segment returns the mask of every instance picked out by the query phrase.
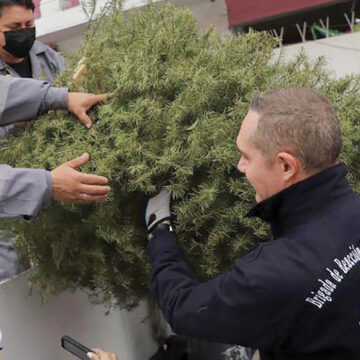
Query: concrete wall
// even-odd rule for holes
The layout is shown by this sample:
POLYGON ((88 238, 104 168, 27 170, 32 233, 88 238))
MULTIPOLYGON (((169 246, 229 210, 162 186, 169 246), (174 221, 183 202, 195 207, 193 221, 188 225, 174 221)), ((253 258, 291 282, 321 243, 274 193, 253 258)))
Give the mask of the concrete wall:
POLYGON ((352 74, 360 74, 360 32, 356 32, 314 41, 310 41, 293 45, 285 46, 281 49, 275 51, 275 56, 279 56, 280 52, 284 61, 294 58, 300 51, 304 51, 309 57, 314 58, 321 56, 325 57, 327 61, 329 69, 331 69, 335 76, 342 76, 352 74))
POLYGON ((203 31, 211 27, 215 27, 224 37, 232 34, 229 28, 227 14, 227 8, 224 0, 170 0, 178 6, 188 7, 191 10, 198 21, 200 30, 203 31))
POLYGON ((118 354, 120 359, 129 360, 148 360, 156 351, 158 346, 153 337, 153 330, 150 322, 146 318, 148 314, 148 308, 145 302, 132 312, 113 310, 106 316, 107 309, 100 305, 90 305, 86 295, 80 292, 73 293, 65 293, 53 298, 42 304, 38 293, 34 290, 30 296, 27 274, 0 284, 0 328, 3 333, 3 339, 1 345, 4 349, 0 353, 3 360, 58 360, 75 359, 72 355, 63 350, 60 346, 60 337, 65 334, 70 336, 90 347, 99 347, 118 354))

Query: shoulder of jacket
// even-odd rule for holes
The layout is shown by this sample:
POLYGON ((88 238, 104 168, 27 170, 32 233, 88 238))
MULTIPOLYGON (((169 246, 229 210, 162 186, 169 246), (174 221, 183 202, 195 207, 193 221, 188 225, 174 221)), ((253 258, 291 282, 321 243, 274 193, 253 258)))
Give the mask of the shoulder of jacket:
POLYGON ((48 51, 51 50, 53 51, 49 46, 41 42, 36 40, 34 43, 32 50, 34 51, 36 55, 38 55, 40 54, 48 51))
POLYGON ((41 42, 37 41, 36 40, 33 47, 33 51, 34 51, 36 55, 45 54, 48 56, 58 58, 63 58, 60 54, 49 46, 41 42))
POLYGON ((271 253, 277 249, 282 246, 282 242, 285 241, 291 241, 288 239, 283 238, 279 238, 274 240, 270 240, 266 242, 261 242, 254 247, 250 250, 243 256, 238 259, 245 260, 246 260, 246 262, 250 263, 257 260, 263 253, 267 254, 271 253))

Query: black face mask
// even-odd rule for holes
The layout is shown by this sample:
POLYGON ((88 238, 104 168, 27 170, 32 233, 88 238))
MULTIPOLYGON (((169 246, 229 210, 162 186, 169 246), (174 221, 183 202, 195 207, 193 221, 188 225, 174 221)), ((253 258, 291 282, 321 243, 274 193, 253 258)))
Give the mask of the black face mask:
POLYGON ((17 58, 22 58, 26 57, 29 53, 35 41, 36 34, 35 27, 31 27, 33 28, 29 28, 18 30, 5 31, 4 33, 6 42, 6 45, 2 47, 10 54, 17 58))

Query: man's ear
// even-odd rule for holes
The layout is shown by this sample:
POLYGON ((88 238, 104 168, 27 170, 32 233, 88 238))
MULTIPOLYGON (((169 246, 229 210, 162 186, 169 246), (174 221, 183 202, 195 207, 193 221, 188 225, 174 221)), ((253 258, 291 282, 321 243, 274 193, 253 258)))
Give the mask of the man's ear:
POLYGON ((298 181, 298 176, 300 175, 302 167, 300 162, 297 158, 297 157, 292 154, 288 152, 279 152, 277 155, 277 160, 280 166, 280 171, 281 171, 284 184, 289 185, 298 181))

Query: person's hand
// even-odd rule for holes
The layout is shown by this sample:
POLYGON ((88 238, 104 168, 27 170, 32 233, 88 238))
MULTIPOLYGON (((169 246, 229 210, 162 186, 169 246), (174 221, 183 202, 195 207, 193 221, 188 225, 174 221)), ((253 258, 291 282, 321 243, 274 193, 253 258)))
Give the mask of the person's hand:
POLYGON ((102 94, 98 95, 85 93, 73 92, 68 93, 68 110, 72 113, 77 116, 80 121, 88 128, 92 127, 92 123, 91 119, 87 113, 88 110, 95 105, 103 101, 109 94, 102 94))
POLYGON ((63 164, 57 168, 51 171, 53 196, 54 200, 66 203, 75 202, 84 204, 88 204, 104 200, 111 189, 108 185, 108 178, 100 176, 82 173, 76 170, 87 163, 89 159, 89 154, 85 153, 77 158, 63 164))
POLYGON ((171 216, 170 209, 170 193, 166 188, 162 188, 161 192, 156 196, 149 199, 146 209, 145 218, 145 222, 149 233, 157 224, 166 220, 170 220, 171 216))
POLYGON ((93 353, 88 354, 88 357, 93 360, 118 360, 117 354, 105 352, 103 350, 99 349, 92 349, 93 353))

